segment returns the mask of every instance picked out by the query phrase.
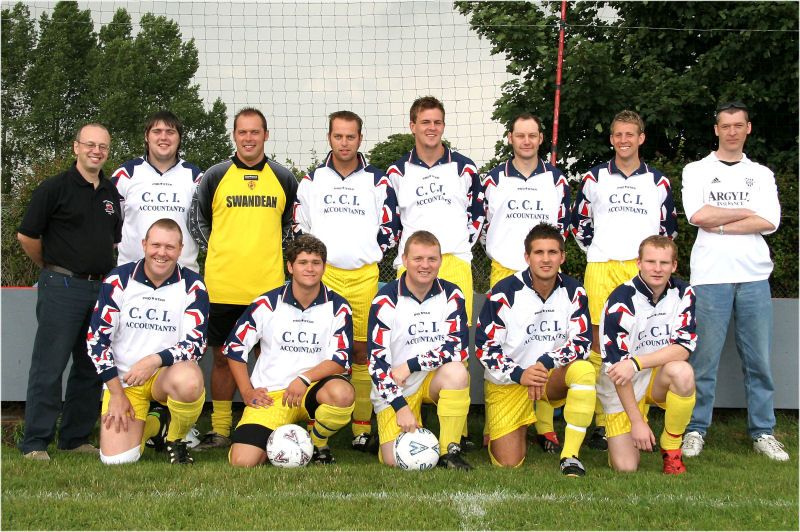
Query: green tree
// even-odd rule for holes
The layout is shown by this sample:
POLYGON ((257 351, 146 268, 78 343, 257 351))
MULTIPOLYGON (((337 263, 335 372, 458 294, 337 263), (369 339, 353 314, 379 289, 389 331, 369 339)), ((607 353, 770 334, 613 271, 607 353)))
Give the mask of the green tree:
POLYGON ((388 136, 387 140, 377 143, 366 155, 368 163, 385 172, 393 163, 406 154, 415 146, 414 134, 408 133, 393 134, 388 136))
MULTIPOLYGON (((624 108, 636 110, 645 120, 647 139, 641 150, 647 160, 659 155, 671 158, 680 154, 693 158, 708 151, 714 144, 711 125, 716 104, 730 98, 748 103, 756 128, 746 148, 749 157, 764 161, 774 152, 797 149, 798 113, 798 5, 787 2, 571 2, 567 11, 560 114, 559 151, 560 166, 570 173, 581 172, 609 158, 608 136, 610 123, 615 113, 624 108)), ((505 123, 518 113, 526 110, 547 119, 553 114, 559 18, 559 3, 505 2, 455 2, 456 10, 469 17, 471 28, 492 43, 492 53, 506 55, 508 72, 518 76, 504 85, 501 97, 496 101, 493 118, 505 123)))

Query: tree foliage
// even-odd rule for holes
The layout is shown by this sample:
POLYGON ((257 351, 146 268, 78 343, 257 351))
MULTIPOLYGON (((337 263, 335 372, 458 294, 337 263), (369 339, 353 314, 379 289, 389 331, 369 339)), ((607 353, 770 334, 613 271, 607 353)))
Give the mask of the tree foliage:
MULTIPOLYGON (((659 155, 671 158, 681 155, 693 159, 715 145, 712 127, 716 104, 729 99, 747 102, 755 130, 746 147, 751 159, 766 161, 774 151, 797 151, 798 111, 798 11, 795 2, 580 2, 569 4, 566 19, 558 150, 562 168, 571 173, 579 173, 611 157, 608 141, 610 123, 615 113, 625 108, 636 110, 645 120, 647 138, 641 153, 647 160, 659 155)), ((505 84, 492 118, 505 123, 521 111, 532 112, 549 121, 554 105, 560 3, 508 2, 455 2, 456 10, 469 17, 471 28, 492 43, 492 52, 506 56, 508 72, 518 76, 505 84)))
POLYGON ((148 117, 158 109, 170 109, 184 122, 181 156, 204 169, 232 154, 231 140, 226 125, 226 105, 218 98, 207 110, 192 79, 199 66, 198 52, 193 40, 184 41, 177 22, 147 12, 140 18, 138 34, 134 34, 131 17, 124 8, 117 10, 112 20, 95 32, 90 10, 80 10, 75 1, 61 1, 35 21, 26 5, 21 2, 2 12, 2 189, 3 196, 2 285, 30 285, 33 270, 16 242, 15 233, 33 188, 43 179, 70 165, 73 158, 72 145, 76 128, 83 123, 95 121, 108 126, 111 136, 112 149, 105 167, 107 174, 123 162, 142 154, 144 149, 143 129, 148 117))

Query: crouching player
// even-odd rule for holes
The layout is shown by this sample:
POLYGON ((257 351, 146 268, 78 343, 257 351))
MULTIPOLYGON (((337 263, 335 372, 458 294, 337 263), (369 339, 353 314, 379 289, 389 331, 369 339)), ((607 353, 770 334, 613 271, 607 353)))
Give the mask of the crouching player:
POLYGON ((247 307, 227 339, 223 350, 245 406, 241 419, 233 435, 229 461, 234 466, 252 467, 263 464, 267 458, 266 445, 270 433, 281 425, 314 420, 311 436, 314 447, 312 463, 328 464, 335 462, 328 446, 328 438, 349 423, 354 406, 354 390, 344 375, 350 370, 352 351, 352 311, 346 300, 321 283, 327 257, 325 245, 312 235, 302 235, 291 242, 286 251, 287 269, 292 278, 289 283, 260 295, 247 307), (250 378, 246 366, 248 354, 256 344, 260 344, 260 353, 250 378))
POLYGON ((693 370, 687 361, 696 344, 695 323, 695 294, 689 284, 671 276, 677 269, 677 245, 669 238, 657 235, 648 237, 640 244, 637 262, 639 275, 615 289, 606 302, 600 327, 603 368, 596 387, 606 416, 610 466, 621 471, 634 471, 638 469, 640 451, 651 451, 657 440, 643 416, 644 404, 656 404, 665 409, 664 426, 660 441, 665 474, 685 473, 681 452, 682 436, 691 417, 695 402, 695 384, 693 370))
POLYGON ((147 439, 153 438, 157 449, 165 448, 172 464, 193 464, 183 440, 201 413, 205 397, 203 374, 197 363, 205 349, 209 301, 205 285, 197 273, 177 265, 183 246, 181 228, 172 219, 160 219, 150 226, 143 241, 144 259, 116 267, 105 279, 91 319, 87 342, 88 352, 105 384, 100 431, 100 459, 107 465, 137 462, 147 439), (160 416, 148 415, 151 398, 167 406, 160 416))
POLYGON ((525 239, 525 258, 528 268, 502 280, 493 287, 481 311, 476 331, 476 355, 485 368, 485 395, 490 457, 494 465, 516 467, 521 466, 526 454, 526 434, 528 425, 535 422, 534 401, 545 400, 554 407, 564 406, 564 417, 567 423, 560 463, 561 472, 566 476, 579 477, 586 473, 578 457, 579 450, 593 416, 596 398, 594 369, 588 358, 592 333, 585 288, 576 280, 558 271, 565 260, 565 244, 561 231, 551 224, 541 223, 529 231, 525 239))
POLYGON ((437 238, 429 231, 417 231, 407 238, 401 260, 406 270, 399 278, 380 289, 371 306, 368 322, 368 368, 374 385, 371 396, 377 418, 380 443, 379 458, 384 464, 396 466, 392 445, 401 432, 413 432, 420 426, 420 409, 423 402, 436 404, 440 428, 439 442, 441 455, 437 466, 453 469, 470 471, 472 467, 465 461, 459 444, 470 406, 469 375, 463 362, 468 358, 468 324, 464 297, 458 286, 437 277, 442 261, 441 249, 437 238))

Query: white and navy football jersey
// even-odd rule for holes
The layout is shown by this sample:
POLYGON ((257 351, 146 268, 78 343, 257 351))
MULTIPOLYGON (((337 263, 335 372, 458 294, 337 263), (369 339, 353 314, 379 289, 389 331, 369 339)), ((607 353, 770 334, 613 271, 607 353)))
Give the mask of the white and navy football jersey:
POLYGON ((88 353, 104 383, 118 376, 122 378, 136 362, 151 354, 160 354, 163 366, 169 366, 176 362, 200 359, 206 347, 209 306, 209 300, 205 285, 199 275, 187 268, 177 267, 173 275, 156 288, 146 275, 141 261, 116 267, 105 279, 91 318, 87 341, 88 353))
POLYGON ((342 366, 342 373, 349 373, 351 363, 353 334, 352 325, 352 311, 345 299, 322 284, 319 295, 307 308, 303 308, 292 294, 292 281, 258 297, 249 305, 235 325, 223 347, 223 354, 233 360, 245 363, 252 348, 259 343, 261 351, 250 378, 253 388, 265 388, 269 391, 283 390, 300 374, 315 367, 324 361, 333 361, 342 366))
POLYGON ((417 391, 428 373, 449 362, 467 360, 469 336, 464 297, 457 285, 437 278, 429 292, 421 302, 407 288, 404 272, 401 278, 385 285, 374 298, 370 311, 368 323, 368 369, 374 385, 370 396, 376 413, 391 406, 396 411, 407 405, 405 398, 417 391), (391 369, 407 362, 412 373, 402 388, 393 380, 391 369))
MULTIPOLYGON (((652 353, 672 344, 681 345, 691 353, 695 349, 697 337, 695 333, 695 295, 691 285, 672 276, 668 285, 657 301, 653 301, 653 293, 641 277, 638 276, 614 289, 606 302, 600 324, 600 344, 603 364, 597 384, 597 393, 606 414, 617 413, 624 411, 615 388, 607 374, 607 369, 616 362, 652 353)), ((653 368, 645 368, 635 374, 632 381, 637 401, 642 399, 647 391, 653 368)))
POLYGON ((533 289, 531 271, 526 269, 498 282, 492 289, 480 313, 475 335, 476 355, 485 368, 484 376, 486 380, 501 385, 519 383, 525 369, 540 361, 548 370, 564 366, 574 361, 588 358, 592 335, 587 296, 584 287, 575 279, 563 273, 557 275, 553 291, 544 299, 533 289))

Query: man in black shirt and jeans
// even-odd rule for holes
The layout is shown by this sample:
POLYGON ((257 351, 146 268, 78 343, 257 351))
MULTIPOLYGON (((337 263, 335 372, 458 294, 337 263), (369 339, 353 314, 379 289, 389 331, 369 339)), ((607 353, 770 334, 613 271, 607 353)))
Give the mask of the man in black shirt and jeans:
POLYGON ((42 269, 38 283, 37 315, 38 327, 33 349, 26 399, 25 434, 18 447, 27 459, 50 461, 46 448, 54 438, 57 418, 62 413, 57 448, 67 451, 98 452, 87 440, 99 415, 101 382, 87 353, 86 339, 90 317, 104 277, 114 266, 113 247, 121 238, 121 221, 118 193, 113 184, 103 176, 102 167, 108 156, 110 137, 106 128, 98 123, 81 127, 73 144, 76 161, 71 168, 42 182, 34 193, 18 231, 18 239, 27 255, 42 269), (63 408, 61 402, 61 380, 71 354, 73 363, 68 380, 63 408))

